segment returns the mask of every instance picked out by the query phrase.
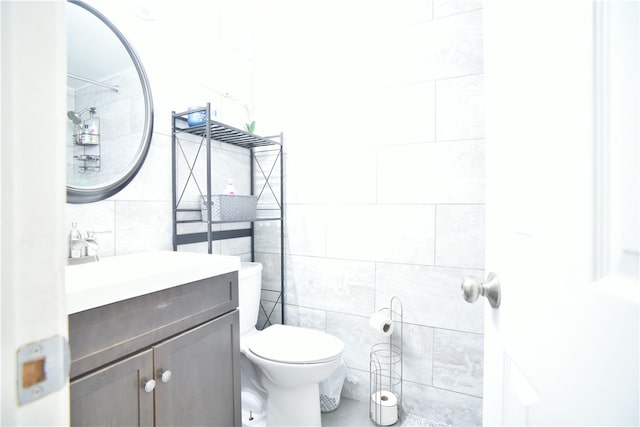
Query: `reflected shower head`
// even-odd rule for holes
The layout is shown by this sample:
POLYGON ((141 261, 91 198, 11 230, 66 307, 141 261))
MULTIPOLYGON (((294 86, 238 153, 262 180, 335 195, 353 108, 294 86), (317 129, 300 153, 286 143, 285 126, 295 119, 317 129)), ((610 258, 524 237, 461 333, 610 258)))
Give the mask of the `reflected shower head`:
POLYGON ((68 111, 67 115, 69 119, 73 121, 74 124, 80 124, 81 122, 81 118, 79 114, 74 111, 70 110, 72 111, 68 111))
POLYGON ((95 114, 95 107, 89 107, 83 109, 78 112, 76 112, 72 110, 68 111, 67 114, 68 118, 76 125, 80 124, 82 120, 81 117, 85 112, 90 111, 95 114))

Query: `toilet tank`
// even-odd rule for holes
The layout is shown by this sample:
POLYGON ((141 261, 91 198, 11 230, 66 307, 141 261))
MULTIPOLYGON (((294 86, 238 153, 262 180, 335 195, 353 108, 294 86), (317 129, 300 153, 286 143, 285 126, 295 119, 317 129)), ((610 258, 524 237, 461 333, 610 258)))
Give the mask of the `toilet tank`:
POLYGON ((258 317, 261 292, 261 284, 263 267, 261 263, 253 262, 242 262, 239 272, 238 294, 239 298, 240 334, 241 336, 255 327, 258 317))

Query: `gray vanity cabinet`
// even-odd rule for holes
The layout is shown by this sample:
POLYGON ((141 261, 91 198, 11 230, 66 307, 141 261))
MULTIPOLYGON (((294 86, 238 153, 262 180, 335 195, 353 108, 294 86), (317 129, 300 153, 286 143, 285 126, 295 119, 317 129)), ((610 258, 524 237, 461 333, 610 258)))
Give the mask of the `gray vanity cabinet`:
POLYGON ((154 363, 157 381, 155 392, 155 425, 171 427, 180 426, 232 426, 240 424, 240 419, 235 420, 234 405, 241 402, 234 400, 233 388, 239 386, 232 372, 239 367, 233 360, 235 344, 233 334, 238 328, 238 312, 234 311, 226 316, 203 325, 177 337, 166 341, 154 347, 154 363), (162 382, 167 372, 172 373, 166 383, 162 382))
POLYGON ((96 308, 70 316, 71 376, 71 426, 240 426, 239 317, 237 306, 237 272, 234 272, 96 308))
POLYGON ((153 393, 146 393, 140 383, 153 377, 153 350, 147 350, 124 360, 110 365, 78 380, 71 382, 71 426, 153 426, 153 393))

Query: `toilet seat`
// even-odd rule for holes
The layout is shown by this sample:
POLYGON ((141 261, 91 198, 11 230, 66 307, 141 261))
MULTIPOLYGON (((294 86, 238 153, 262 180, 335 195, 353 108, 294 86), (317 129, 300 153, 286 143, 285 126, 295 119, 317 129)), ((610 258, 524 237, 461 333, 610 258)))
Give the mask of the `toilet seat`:
POLYGON ((282 325, 273 325, 250 337, 247 347, 255 356, 275 362, 294 364, 305 364, 322 363, 335 359, 342 354, 344 347, 342 340, 320 331, 305 328, 282 325))

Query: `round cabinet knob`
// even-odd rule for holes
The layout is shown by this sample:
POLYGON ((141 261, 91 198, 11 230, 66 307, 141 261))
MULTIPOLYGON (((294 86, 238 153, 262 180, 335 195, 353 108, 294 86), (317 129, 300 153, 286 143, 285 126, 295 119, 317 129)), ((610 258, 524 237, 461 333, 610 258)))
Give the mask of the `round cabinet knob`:
POLYGON ((172 377, 172 372, 169 370, 167 370, 163 372, 162 371, 161 378, 162 383, 166 383, 170 381, 172 377))
POLYGON ((156 385, 156 381, 152 379, 150 379, 145 383, 144 388, 145 392, 150 393, 154 390, 156 385))

